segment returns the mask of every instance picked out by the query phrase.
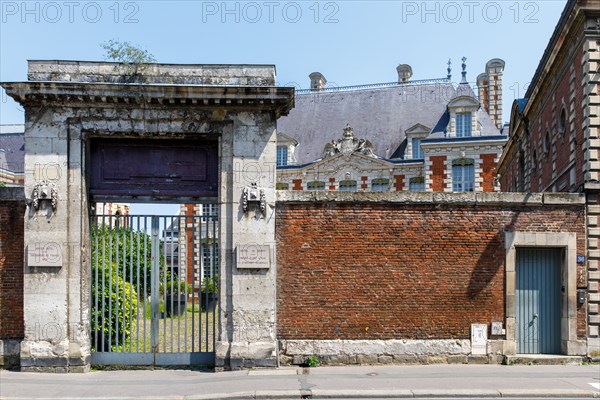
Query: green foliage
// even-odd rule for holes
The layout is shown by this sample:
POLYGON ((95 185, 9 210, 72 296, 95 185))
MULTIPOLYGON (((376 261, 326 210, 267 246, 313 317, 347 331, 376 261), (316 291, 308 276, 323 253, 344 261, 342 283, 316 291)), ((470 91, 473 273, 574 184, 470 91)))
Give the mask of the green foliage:
POLYGON ((92 269, 92 276, 98 276, 98 282, 94 279, 92 283, 92 292, 94 296, 92 303, 92 321, 91 325, 92 345, 96 351, 121 351, 128 342, 135 325, 138 307, 138 298, 134 287, 115 273, 117 266, 113 264, 113 269, 101 267, 92 269))
MULTIPOLYGON (((93 266, 107 268, 111 264, 114 271, 126 281, 132 284, 140 295, 144 292, 149 296, 151 287, 151 237, 142 231, 137 231, 127 228, 112 228, 108 226, 99 226, 92 230, 92 242, 93 248, 91 261, 93 266)), ((160 270, 164 271, 164 259, 160 256, 160 270)), ((94 274, 91 279, 96 279, 94 274)))
POLYGON ((217 274, 212 277, 207 278, 202 281, 200 291, 203 293, 209 293, 214 294, 218 293, 218 280, 219 278, 217 274))
POLYGON ((4 182, 0 182, 0 187, 5 187, 6 185, 6 183, 4 182))
POLYGON ((152 54, 138 46, 134 45, 127 41, 120 41, 115 39, 111 39, 101 45, 105 52, 105 58, 114 61, 121 63, 126 69, 128 76, 141 76, 149 64, 157 62, 152 54))
POLYGON ((306 363, 309 367, 318 367, 320 363, 317 357, 318 356, 312 355, 308 357, 307 356, 306 363))
MULTIPOLYGON (((92 289, 92 345, 96 351, 115 351, 123 349, 124 344, 128 343, 129 337, 137 319, 138 297, 145 298, 151 291, 151 237, 144 232, 125 228, 114 228, 107 226, 94 226, 91 231, 92 241, 92 253, 91 257, 92 271, 91 277, 92 289)), ((164 261, 160 258, 160 268, 164 271, 164 261)))
POLYGON ((166 286, 161 284, 160 289, 160 293, 162 296, 165 292, 169 295, 188 294, 192 294, 191 286, 184 281, 179 280, 175 279, 170 279, 166 282, 166 286))

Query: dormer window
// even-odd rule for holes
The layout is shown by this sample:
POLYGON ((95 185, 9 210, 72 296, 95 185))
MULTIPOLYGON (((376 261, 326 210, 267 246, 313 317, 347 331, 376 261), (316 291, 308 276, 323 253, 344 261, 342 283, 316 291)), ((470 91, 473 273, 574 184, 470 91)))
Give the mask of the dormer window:
POLYGON ((278 146, 277 149, 277 166, 284 166, 288 165, 288 147, 286 146, 278 146))
POLYGON ((423 159, 424 157, 423 151, 421 147, 421 139, 413 138, 412 141, 412 159, 423 159))
POLYGON ((447 137, 454 138, 461 138, 477 136, 481 135, 480 127, 478 119, 478 111, 480 107, 480 104, 478 100, 470 94, 470 90, 467 86, 462 84, 458 86, 464 86, 463 90, 467 89, 467 94, 458 96, 451 100, 448 104, 448 111, 450 115, 450 120, 448 126, 447 137))
POLYGON ((471 112, 465 113, 456 113, 456 137, 472 137, 472 123, 471 112))

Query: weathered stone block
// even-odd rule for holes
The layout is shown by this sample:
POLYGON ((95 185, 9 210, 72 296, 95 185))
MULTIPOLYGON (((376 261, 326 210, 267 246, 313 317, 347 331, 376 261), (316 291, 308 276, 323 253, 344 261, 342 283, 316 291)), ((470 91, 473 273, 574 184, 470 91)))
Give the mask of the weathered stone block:
POLYGON ((465 355, 453 355, 447 357, 447 360, 449 364, 467 364, 468 362, 467 356, 465 355))
POLYGON ((467 358, 467 362, 470 364, 488 364, 489 360, 487 355, 469 355, 467 358))
POLYGON ((384 355, 382 355, 378 357, 378 362, 381 364, 389 364, 393 363, 394 359, 392 356, 384 355))
POLYGON ((378 356, 375 354, 360 354, 356 356, 357 363, 360 364, 377 364, 378 362, 378 356))

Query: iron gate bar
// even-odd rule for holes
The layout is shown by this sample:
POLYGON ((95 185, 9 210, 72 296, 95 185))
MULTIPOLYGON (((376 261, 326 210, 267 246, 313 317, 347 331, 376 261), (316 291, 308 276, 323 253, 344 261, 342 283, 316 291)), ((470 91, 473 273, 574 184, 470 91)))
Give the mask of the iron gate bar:
MULTIPOLYGON (((216 282, 215 275, 218 271, 216 243, 218 215, 168 216, 133 215, 95 215, 92 224, 92 244, 96 253, 92 259, 96 296, 92 294, 91 303, 95 311, 94 349, 92 355, 92 364, 154 365, 213 364, 218 306, 210 306, 214 300, 210 290, 216 282), (204 310, 200 301, 204 289, 204 310), (188 319, 188 309, 191 309, 191 327, 188 319), (181 244, 189 240, 183 252, 181 244), (108 296, 103 297, 99 294, 106 292, 108 296), (190 348, 188 335, 192 340, 190 348), (150 232, 147 228, 150 219, 150 232), (196 346, 196 333, 199 341, 196 346), (161 313, 161 301, 164 309, 161 313)), ((208 205, 201 205, 204 210, 211 209, 208 205)))

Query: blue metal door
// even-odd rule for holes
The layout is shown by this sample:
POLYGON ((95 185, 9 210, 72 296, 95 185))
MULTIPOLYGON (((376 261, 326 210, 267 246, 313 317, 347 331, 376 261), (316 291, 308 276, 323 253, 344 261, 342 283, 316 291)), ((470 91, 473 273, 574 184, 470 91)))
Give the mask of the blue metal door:
POLYGON ((535 248, 517 248, 516 280, 516 330, 517 352, 521 354, 561 354, 561 294, 562 290, 561 277, 561 249, 535 248))

